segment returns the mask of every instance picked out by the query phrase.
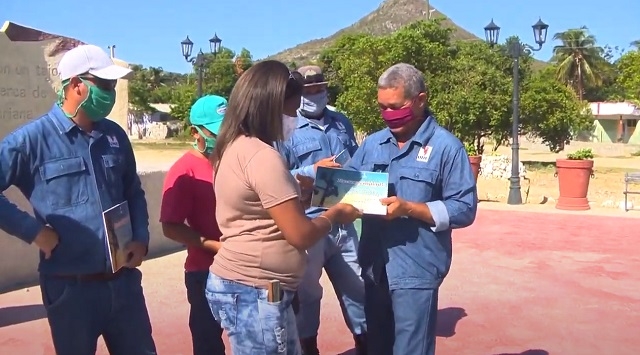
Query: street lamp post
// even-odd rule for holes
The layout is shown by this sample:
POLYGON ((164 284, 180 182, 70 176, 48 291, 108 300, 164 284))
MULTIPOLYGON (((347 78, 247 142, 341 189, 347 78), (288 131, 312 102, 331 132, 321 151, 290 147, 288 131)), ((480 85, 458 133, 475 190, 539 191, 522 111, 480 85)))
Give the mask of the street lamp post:
MULTIPOLYGON (((186 61, 192 64, 196 67, 198 76, 197 83, 197 95, 199 99, 202 95, 203 76, 204 68, 207 63, 205 56, 201 49, 200 50, 195 57, 191 57, 192 52, 194 43, 192 42, 187 35, 186 39, 181 42, 182 55, 183 55, 186 61)), ((215 59, 219 51, 222 40, 215 34, 209 41, 210 46, 210 50, 213 55, 215 59)))
MULTIPOLYGON (((522 204, 522 199, 520 182, 519 161, 519 105, 520 101, 519 70, 520 57, 526 53, 529 54, 534 51, 539 51, 546 40, 547 32, 549 26, 539 19, 533 26, 534 40, 537 45, 537 47, 522 43, 520 40, 507 42, 507 52, 513 60, 513 89, 512 104, 513 108, 512 137, 512 165, 508 198, 507 203, 511 205, 517 205, 522 204)), ((495 24, 492 19, 490 23, 484 28, 486 39, 490 46, 497 45, 500 31, 500 27, 495 24)))

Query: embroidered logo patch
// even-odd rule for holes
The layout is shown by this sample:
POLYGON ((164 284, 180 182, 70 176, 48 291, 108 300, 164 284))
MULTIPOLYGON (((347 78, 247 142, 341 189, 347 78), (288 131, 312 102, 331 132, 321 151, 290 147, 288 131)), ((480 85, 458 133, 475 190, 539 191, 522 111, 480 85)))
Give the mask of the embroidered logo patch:
POLYGON ((425 146, 421 148, 420 149, 417 156, 417 161, 424 162, 428 162, 430 155, 432 151, 432 147, 428 146, 425 146))
POLYGON ((109 143, 110 147, 115 148, 119 148, 119 143, 116 137, 114 136, 107 136, 107 139, 109 143))

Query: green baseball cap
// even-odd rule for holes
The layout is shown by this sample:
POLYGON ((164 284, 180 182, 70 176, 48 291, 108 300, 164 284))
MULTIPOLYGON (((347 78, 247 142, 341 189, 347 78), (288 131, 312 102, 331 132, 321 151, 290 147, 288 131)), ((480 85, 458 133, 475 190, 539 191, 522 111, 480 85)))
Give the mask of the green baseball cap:
POLYGON ((212 133, 217 135, 219 132, 222 121, 223 121, 227 106, 227 100, 222 97, 214 95, 207 95, 198 99, 191 108, 190 113, 190 124, 194 126, 203 126, 212 133))

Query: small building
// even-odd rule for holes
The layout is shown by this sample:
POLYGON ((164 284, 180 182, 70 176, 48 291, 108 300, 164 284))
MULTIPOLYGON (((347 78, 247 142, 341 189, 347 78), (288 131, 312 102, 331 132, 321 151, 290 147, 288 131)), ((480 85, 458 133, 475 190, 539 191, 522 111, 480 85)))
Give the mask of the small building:
POLYGON ((156 111, 150 115, 149 120, 152 122, 166 122, 176 120, 170 114, 172 106, 169 104, 153 103, 149 105, 156 111))
POLYGON ((591 137, 591 141, 603 143, 621 143, 640 144, 640 130, 636 131, 637 124, 640 117, 640 108, 634 104, 629 102, 593 102, 589 105, 594 118, 594 130, 591 137))

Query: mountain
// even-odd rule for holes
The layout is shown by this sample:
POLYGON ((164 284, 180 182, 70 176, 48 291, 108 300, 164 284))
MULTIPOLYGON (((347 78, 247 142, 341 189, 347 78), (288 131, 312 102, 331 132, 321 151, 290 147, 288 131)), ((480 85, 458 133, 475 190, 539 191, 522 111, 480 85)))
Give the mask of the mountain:
POLYGON ((295 62, 301 66, 318 57, 322 50, 330 46, 336 39, 345 34, 354 33, 366 33, 376 35, 382 35, 391 33, 403 26, 429 17, 429 9, 434 10, 430 18, 444 18, 443 25, 454 28, 453 38, 457 40, 481 40, 478 37, 458 26, 446 16, 429 5, 428 0, 385 0, 378 8, 352 25, 341 30, 328 37, 314 40, 304 43, 271 56, 267 59, 276 59, 286 63, 295 62))

